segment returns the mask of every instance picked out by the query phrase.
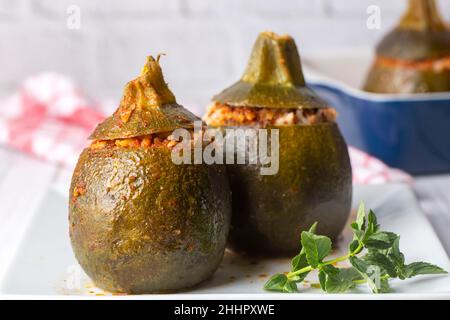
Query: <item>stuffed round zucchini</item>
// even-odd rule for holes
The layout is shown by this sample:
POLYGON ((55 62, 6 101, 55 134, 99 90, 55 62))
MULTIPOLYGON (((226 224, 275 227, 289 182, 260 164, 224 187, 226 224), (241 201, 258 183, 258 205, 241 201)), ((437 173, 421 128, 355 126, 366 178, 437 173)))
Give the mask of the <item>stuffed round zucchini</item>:
POLYGON ((294 40, 288 36, 279 36, 270 32, 260 34, 254 46, 246 71, 239 81, 213 98, 213 102, 204 118, 209 126, 220 128, 261 128, 270 131, 276 129, 279 135, 279 168, 277 173, 269 175, 261 175, 262 164, 226 164, 232 191, 232 204, 233 210, 229 244, 232 249, 246 252, 251 255, 267 255, 274 256, 291 254, 298 251, 300 232, 310 227, 315 221, 319 221, 318 232, 335 239, 343 229, 350 212, 352 189, 351 169, 347 147, 335 121, 336 112, 305 85, 300 59, 294 40))
POLYGON ((141 75, 127 84, 121 104, 115 113, 99 125, 91 136, 92 144, 82 152, 72 178, 69 209, 70 237, 76 257, 85 271, 99 287, 114 292, 137 293, 149 293, 181 290, 195 285, 208 278, 216 269, 223 255, 229 228, 231 210, 229 185, 224 167, 219 165, 174 164, 171 159, 171 151, 178 142, 171 139, 170 133, 177 128, 193 129, 193 122, 199 119, 177 103, 174 96, 165 83, 158 61, 149 57, 141 75))
POLYGON ((441 19, 434 0, 410 0, 408 9, 397 27, 383 38, 376 50, 376 59, 368 75, 363 89, 370 92, 379 93, 418 93, 450 91, 450 32, 441 19))

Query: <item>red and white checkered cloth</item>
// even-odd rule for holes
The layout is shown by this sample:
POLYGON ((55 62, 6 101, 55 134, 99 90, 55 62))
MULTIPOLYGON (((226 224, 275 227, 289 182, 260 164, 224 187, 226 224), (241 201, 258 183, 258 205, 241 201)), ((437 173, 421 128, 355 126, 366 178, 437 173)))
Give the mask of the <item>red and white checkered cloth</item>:
MULTIPOLYGON (((17 149, 50 162, 72 168, 75 164, 82 149, 88 144, 87 137, 104 117, 100 110, 105 109, 102 104, 89 102, 78 88, 70 79, 55 73, 44 73, 27 79, 20 90, 5 101, 0 102, 0 144, 17 149)), ((353 171, 353 182, 359 184, 370 184, 394 182, 401 182, 410 183, 412 180, 410 176, 399 170, 390 168, 379 160, 351 146, 349 150, 353 171)))

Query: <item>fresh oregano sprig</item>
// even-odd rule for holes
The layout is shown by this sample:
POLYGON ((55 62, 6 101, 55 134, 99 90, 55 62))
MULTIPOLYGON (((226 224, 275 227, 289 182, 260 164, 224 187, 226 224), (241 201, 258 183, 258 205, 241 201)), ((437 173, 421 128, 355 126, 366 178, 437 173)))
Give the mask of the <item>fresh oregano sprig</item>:
POLYGON ((276 274, 267 281, 264 287, 268 291, 290 292, 298 292, 298 284, 304 281, 307 275, 314 270, 318 270, 319 285, 326 293, 342 293, 358 285, 367 284, 374 293, 384 293, 390 291, 388 280, 394 278, 404 279, 423 274, 444 274, 448 272, 437 266, 426 262, 417 262, 405 264, 404 256, 399 247, 400 236, 391 232, 381 231, 374 212, 370 209, 367 215, 363 202, 358 209, 356 220, 350 225, 353 232, 353 238, 348 247, 348 253, 343 256, 328 260, 324 259, 331 253, 332 243, 328 237, 316 234, 317 222, 310 229, 301 233, 301 242, 302 248, 299 254, 292 259, 291 266, 291 271, 286 274, 276 274), (336 263, 348 260, 353 267, 341 268, 335 267, 336 263))

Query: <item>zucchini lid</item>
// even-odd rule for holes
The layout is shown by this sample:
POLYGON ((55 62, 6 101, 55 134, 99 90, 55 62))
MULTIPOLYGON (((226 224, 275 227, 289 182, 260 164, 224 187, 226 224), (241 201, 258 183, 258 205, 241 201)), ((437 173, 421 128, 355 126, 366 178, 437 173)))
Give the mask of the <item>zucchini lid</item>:
POLYGON ((161 68, 159 64, 159 55, 156 60, 151 56, 149 56, 140 76, 126 84, 123 97, 118 108, 113 115, 107 118, 101 123, 96 128, 89 138, 93 140, 109 140, 134 137, 162 132, 167 132, 172 131, 178 128, 193 128, 193 121, 200 121, 200 119, 183 107, 177 103, 174 95, 168 87, 164 80, 161 68))
POLYGON ((306 86, 302 70, 300 58, 296 45, 292 37, 286 35, 280 36, 272 32, 263 32, 258 37, 252 51, 246 70, 240 80, 217 95, 213 97, 213 101, 228 105, 234 107, 250 107, 273 108, 279 109, 286 108, 307 109, 328 107, 326 103, 319 98, 313 91, 306 86))
POLYGON ((444 23, 439 13, 435 0, 409 0, 409 5, 407 10, 397 27, 385 36, 382 41, 378 44, 376 51, 377 55, 397 59, 411 61, 417 61, 442 58, 450 55, 450 31, 444 23))

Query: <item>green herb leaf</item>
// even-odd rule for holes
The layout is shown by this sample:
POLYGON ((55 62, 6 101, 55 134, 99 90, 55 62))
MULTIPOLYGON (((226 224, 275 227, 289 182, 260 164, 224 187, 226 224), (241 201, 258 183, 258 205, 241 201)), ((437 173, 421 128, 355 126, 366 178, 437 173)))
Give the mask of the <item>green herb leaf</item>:
POLYGON ((376 232, 379 230, 380 225, 378 224, 377 219, 375 213, 371 210, 369 210, 368 217, 368 225, 372 227, 373 231, 376 232))
POLYGON ((429 263, 423 262, 413 262, 413 263, 406 265, 404 269, 404 273, 407 279, 408 278, 418 275, 435 274, 446 274, 447 272, 441 268, 435 265, 429 263))
POLYGON ((348 268, 342 269, 336 268, 330 265, 326 265, 321 268, 322 278, 322 289, 328 293, 341 293, 346 291, 355 286, 354 280, 363 279, 356 269, 352 268, 348 268))
POLYGON ((382 277, 383 274, 381 269, 379 266, 370 264, 365 261, 354 256, 349 258, 351 264, 361 275, 366 281, 373 293, 381 293, 386 291, 387 287, 385 282, 382 277))
POLYGON ((323 291, 326 291, 326 274, 324 270, 320 268, 318 276, 319 278, 319 282, 321 287, 323 291))
POLYGON ((291 281, 287 281, 283 288, 283 291, 289 293, 293 293, 298 292, 297 284, 295 282, 291 281))
MULTIPOLYGON (((291 272, 294 272, 302 269, 308 266, 309 266, 308 262, 306 258, 306 253, 302 252, 296 256, 292 259, 291 266, 291 272)), ((295 277, 290 278, 291 281, 297 282, 301 282, 305 279, 309 272, 305 272, 300 274, 293 276, 295 277)))
POLYGON ((394 242, 392 246, 388 251, 387 255, 388 257, 395 267, 397 274, 398 278, 402 280, 406 278, 405 271, 405 259, 403 253, 400 252, 399 245, 400 237, 397 237, 394 242))
POLYGON ((353 230, 354 235, 354 239, 356 239, 362 242, 363 240, 364 242, 364 238, 366 233, 364 230, 353 230))
POLYGON ((387 257, 381 253, 376 251, 370 251, 370 252, 366 254, 363 258, 365 261, 372 265, 376 265, 380 267, 392 278, 396 278, 397 276, 397 272, 395 267, 391 260, 387 257))
POLYGON ((316 232, 317 227, 318 223, 319 222, 314 222, 311 226, 309 230, 308 231, 308 232, 313 233, 315 234, 316 232))
POLYGON ((308 266, 308 264, 305 253, 301 252, 292 259, 291 264, 291 272, 294 272, 299 270, 307 266, 308 266))
MULTIPOLYGON (((291 262, 291 272, 294 272, 306 267, 309 265, 307 259, 306 260, 306 255, 304 247, 302 245, 302 248, 299 254, 294 257, 291 262)), ((306 272, 291 278, 291 280, 297 282, 301 282, 305 279, 309 272, 306 272)), ((317 226, 317 222, 316 222, 310 227, 309 232, 311 233, 315 233, 317 226)))
MULTIPOLYGON (((365 207, 364 203, 361 203, 358 210, 357 215, 356 221, 351 224, 352 229, 354 234, 353 241, 358 239, 360 243, 365 243, 365 241, 375 233, 379 230, 379 224, 377 223, 377 219, 373 211, 370 209, 367 218, 365 212, 365 207)), ((357 247, 354 243, 351 248, 357 249, 357 247)))
POLYGON ((393 246, 389 249, 388 254, 389 259, 395 267, 398 277, 403 280, 404 279, 419 275, 432 274, 446 274, 447 272, 443 269, 435 265, 425 262, 414 262, 410 264, 406 265, 404 256, 401 252, 399 246, 399 237, 394 241, 393 246))
POLYGON ((303 231, 301 235, 301 243, 306 254, 307 261, 310 265, 315 268, 319 265, 326 256, 328 256, 331 250, 331 241, 328 237, 316 235, 310 232, 303 231))
POLYGON ((332 265, 324 265, 320 267, 320 270, 322 270, 328 275, 334 275, 339 274, 340 270, 340 269, 335 267, 332 265))
POLYGON ((371 210, 369 210, 367 226, 365 235, 365 239, 367 239, 378 231, 379 227, 379 224, 377 223, 377 219, 373 211, 371 210))
POLYGON ((365 230, 365 222, 366 218, 365 211, 365 206, 364 202, 361 202, 357 212, 357 215, 355 223, 358 230, 365 230))
POLYGON ((358 239, 353 239, 350 243, 349 247, 349 251, 351 252, 355 252, 356 254, 355 250, 356 251, 358 247, 360 242, 359 241, 358 239))
POLYGON ((405 259, 404 260, 404 256, 401 252, 399 246, 400 237, 398 235, 390 249, 389 248, 388 254, 395 265, 404 265, 405 259))
POLYGON ((342 269, 338 274, 334 275, 328 275, 326 283, 326 288, 328 293, 340 293, 345 292, 355 286, 354 280, 363 278, 358 274, 358 278, 354 276, 355 269, 350 268, 348 269, 342 269))
POLYGON ((388 279, 384 279, 384 278, 380 280, 380 284, 378 289, 378 293, 388 293, 392 290, 390 288, 388 279))
POLYGON ((378 232, 371 234, 365 241, 364 246, 369 249, 378 249, 382 250, 391 248, 398 237, 399 236, 394 233, 390 232, 378 232))
MULTIPOLYGON (((292 259, 291 264, 291 271, 294 272, 308 266, 308 262, 307 261, 304 247, 302 245, 302 248, 299 254, 292 259)), ((310 228, 308 232, 313 233, 315 233, 317 226, 317 222, 315 222, 310 228)))
POLYGON ((345 276, 352 279, 352 281, 362 280, 364 279, 358 271, 353 267, 351 267, 347 268, 340 269, 341 271, 341 272, 345 273, 345 276))
POLYGON ((287 276, 283 274, 276 274, 273 276, 265 283, 264 288, 265 290, 274 291, 284 291, 284 288, 288 280, 287 276))

